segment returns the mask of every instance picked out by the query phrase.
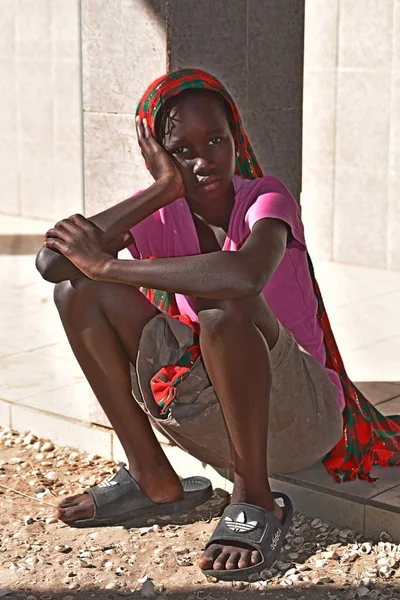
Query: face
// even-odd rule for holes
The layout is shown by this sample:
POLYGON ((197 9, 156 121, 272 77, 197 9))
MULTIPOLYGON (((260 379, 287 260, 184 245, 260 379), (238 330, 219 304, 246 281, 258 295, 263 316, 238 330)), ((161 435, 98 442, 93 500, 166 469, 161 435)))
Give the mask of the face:
POLYGON ((235 169, 235 145, 225 108, 221 100, 213 93, 199 93, 188 95, 180 99, 170 112, 170 117, 167 121, 164 141, 164 145, 168 152, 174 156, 181 172, 186 190, 186 198, 189 202, 204 204, 219 200, 221 202, 230 198, 233 189, 232 180, 235 169))

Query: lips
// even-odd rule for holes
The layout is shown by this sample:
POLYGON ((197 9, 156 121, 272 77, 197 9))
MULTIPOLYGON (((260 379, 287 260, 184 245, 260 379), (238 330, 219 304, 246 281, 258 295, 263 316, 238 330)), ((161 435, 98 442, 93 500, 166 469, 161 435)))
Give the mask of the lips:
POLYGON ((198 186, 202 189, 206 191, 209 191, 217 188, 221 182, 221 180, 217 176, 213 175, 206 176, 196 175, 196 177, 198 181, 198 186))

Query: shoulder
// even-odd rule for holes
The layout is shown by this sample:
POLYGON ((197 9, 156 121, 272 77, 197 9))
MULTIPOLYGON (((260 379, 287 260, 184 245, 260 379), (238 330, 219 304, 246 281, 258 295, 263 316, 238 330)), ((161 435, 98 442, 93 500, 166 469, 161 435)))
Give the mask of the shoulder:
POLYGON ((254 202, 261 195, 271 193, 281 194, 292 201, 297 204, 295 200, 288 189, 282 181, 276 177, 272 176, 265 176, 251 180, 245 179, 235 175, 233 179, 236 194, 244 199, 252 200, 254 202))

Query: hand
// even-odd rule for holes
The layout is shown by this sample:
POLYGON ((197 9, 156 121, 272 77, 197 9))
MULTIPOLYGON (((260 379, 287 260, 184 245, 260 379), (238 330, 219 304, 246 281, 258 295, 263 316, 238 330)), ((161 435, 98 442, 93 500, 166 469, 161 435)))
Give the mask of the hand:
POLYGON ((116 258, 119 252, 126 248, 134 242, 133 236, 129 230, 128 232, 117 235, 108 245, 109 252, 116 258))
POLYGON ((185 190, 181 174, 174 160, 160 144, 156 140, 152 134, 146 118, 142 120, 139 116, 136 119, 136 126, 138 142, 141 149, 141 153, 147 164, 151 174, 156 181, 164 181, 171 185, 176 186, 176 198, 184 196, 185 190))
POLYGON ((76 214, 59 222, 45 234, 45 238, 44 246, 60 252, 67 258, 85 275, 93 280, 100 279, 105 266, 109 261, 116 259, 113 255, 104 233, 101 229, 80 214, 76 214))

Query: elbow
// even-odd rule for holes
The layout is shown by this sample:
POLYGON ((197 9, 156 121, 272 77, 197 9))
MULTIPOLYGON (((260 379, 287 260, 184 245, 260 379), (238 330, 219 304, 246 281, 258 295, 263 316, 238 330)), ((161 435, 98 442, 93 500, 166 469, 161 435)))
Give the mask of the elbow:
POLYGON ((255 277, 249 278, 251 277, 247 277, 242 279, 241 287, 240 292, 240 296, 243 298, 253 298, 259 296, 262 292, 265 286, 264 282, 261 278, 255 277))
POLYGON ((51 283, 58 283, 57 277, 56 279, 51 271, 49 263, 48 265, 48 260, 46 260, 46 250, 43 246, 39 251, 36 257, 35 262, 35 266, 38 272, 39 272, 43 279, 51 283))

